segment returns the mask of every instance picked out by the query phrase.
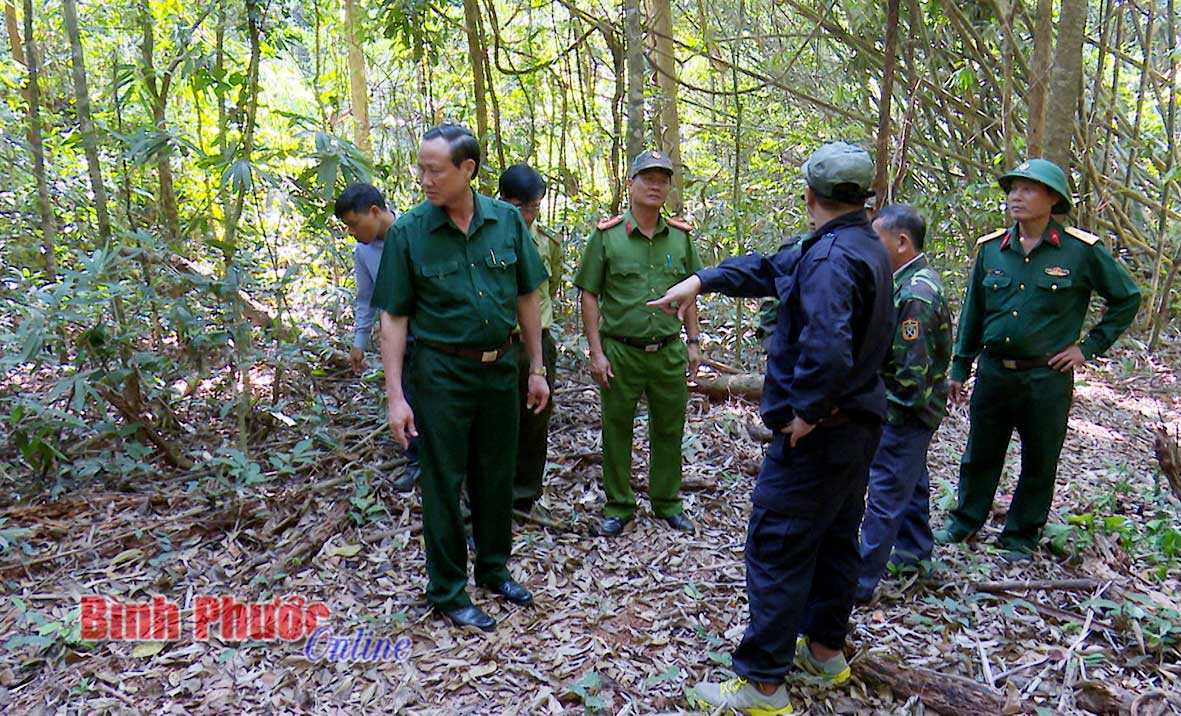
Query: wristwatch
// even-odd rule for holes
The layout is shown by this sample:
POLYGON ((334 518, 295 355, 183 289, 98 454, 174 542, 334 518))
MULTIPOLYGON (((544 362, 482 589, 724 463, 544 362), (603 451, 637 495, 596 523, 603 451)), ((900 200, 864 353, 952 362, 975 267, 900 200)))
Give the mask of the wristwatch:
POLYGON ((543 367, 538 368, 529 368, 529 375, 536 375, 544 377, 548 375, 547 368, 543 367))

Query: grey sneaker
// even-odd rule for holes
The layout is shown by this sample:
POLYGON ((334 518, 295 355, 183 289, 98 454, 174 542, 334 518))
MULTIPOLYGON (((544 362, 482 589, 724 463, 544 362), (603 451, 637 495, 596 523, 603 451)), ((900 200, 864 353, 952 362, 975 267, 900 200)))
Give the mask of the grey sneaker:
POLYGON ((800 635, 797 640, 794 664, 797 669, 835 685, 845 683, 851 676, 851 670, 842 652, 824 661, 819 661, 814 657, 810 648, 808 636, 800 635))
POLYGON ((695 708, 709 707, 730 709, 737 712, 751 716, 780 716, 792 713, 792 709, 785 685, 780 684, 772 694, 765 695, 746 679, 741 677, 736 677, 720 684, 710 683, 697 684, 693 689, 691 700, 695 708))

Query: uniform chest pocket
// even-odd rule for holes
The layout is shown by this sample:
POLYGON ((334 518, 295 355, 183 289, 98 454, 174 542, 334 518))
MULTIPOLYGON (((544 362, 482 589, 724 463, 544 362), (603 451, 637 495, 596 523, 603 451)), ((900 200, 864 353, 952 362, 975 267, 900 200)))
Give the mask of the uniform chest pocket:
POLYGON ((985 276, 982 282, 985 306, 990 309, 1001 309, 1010 296, 1011 276, 997 274, 985 276))
POLYGON ((459 269, 459 265, 458 261, 444 261, 420 266, 419 273, 422 277, 429 279, 441 279, 451 274, 456 273, 459 269))
POLYGON ((1010 276, 1006 275, 989 275, 984 278, 982 282, 983 287, 991 291, 998 291, 1009 286, 1012 280, 1010 276))
POLYGON ((490 251, 488 256, 485 259, 485 265, 490 268, 504 271, 508 271, 511 267, 517 263, 518 259, 515 251, 508 250, 501 253, 490 251))
POLYGON ((1052 292, 1067 290, 1071 289, 1073 285, 1073 279, 1069 277, 1057 277, 1045 275, 1038 277, 1036 284, 1040 289, 1052 292))

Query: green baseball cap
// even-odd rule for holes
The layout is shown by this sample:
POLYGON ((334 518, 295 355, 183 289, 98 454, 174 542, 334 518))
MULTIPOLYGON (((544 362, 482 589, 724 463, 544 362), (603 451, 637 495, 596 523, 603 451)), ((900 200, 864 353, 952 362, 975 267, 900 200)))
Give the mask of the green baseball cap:
POLYGON ((1023 178, 1038 182, 1048 187, 1059 196, 1059 202, 1052 207, 1052 214, 1064 214, 1070 211, 1072 205, 1066 175, 1058 165, 1051 161, 1040 158, 1034 158, 1023 162, 1015 168, 1001 175, 998 179, 998 183, 1005 192, 1009 191, 1013 180, 1017 178, 1023 178))
POLYGON ((646 170, 653 169, 662 169, 667 171, 671 174, 675 173, 671 158, 667 154, 657 150, 648 150, 637 155, 633 161, 629 175, 629 178, 633 178, 640 173, 646 170))
POLYGON ((822 197, 850 204, 860 204, 873 195, 872 185, 875 175, 874 161, 866 150, 848 143, 839 141, 826 144, 817 149, 803 165, 803 174, 807 185, 822 197))

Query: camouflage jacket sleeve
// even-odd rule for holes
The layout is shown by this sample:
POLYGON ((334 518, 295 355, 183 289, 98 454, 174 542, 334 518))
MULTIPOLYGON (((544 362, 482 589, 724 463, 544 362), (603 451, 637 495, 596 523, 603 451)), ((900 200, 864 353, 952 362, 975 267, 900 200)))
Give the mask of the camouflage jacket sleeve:
POLYGON ((938 425, 944 414, 947 391, 946 374, 950 357, 950 319, 944 303, 913 296, 903 300, 898 309, 898 320, 890 362, 886 371, 886 384, 888 395, 888 420, 892 423, 901 422, 907 414, 915 416, 930 424, 938 425))

